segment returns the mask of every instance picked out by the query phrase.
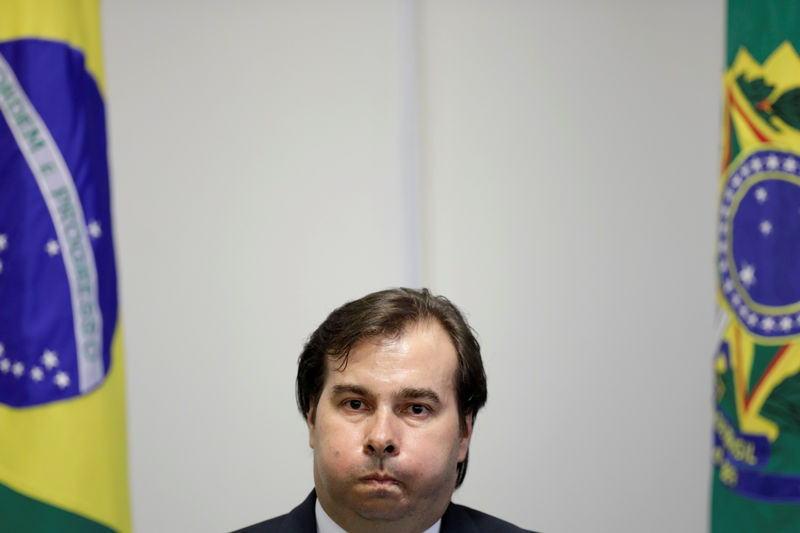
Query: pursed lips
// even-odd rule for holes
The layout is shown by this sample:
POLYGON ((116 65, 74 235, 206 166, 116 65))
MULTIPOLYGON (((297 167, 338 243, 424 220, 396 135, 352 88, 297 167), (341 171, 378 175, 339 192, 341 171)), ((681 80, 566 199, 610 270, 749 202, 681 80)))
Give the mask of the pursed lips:
POLYGON ((368 483, 380 486, 387 486, 398 485, 399 481, 391 476, 387 474, 374 473, 363 477, 361 479, 362 482, 368 483))

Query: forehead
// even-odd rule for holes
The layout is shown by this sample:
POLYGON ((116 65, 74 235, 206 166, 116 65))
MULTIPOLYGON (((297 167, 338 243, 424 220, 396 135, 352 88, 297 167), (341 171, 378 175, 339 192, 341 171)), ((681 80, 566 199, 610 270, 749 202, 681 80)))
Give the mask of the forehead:
POLYGON ((449 335, 437 320, 427 320, 408 325, 399 335, 392 337, 379 337, 363 339, 355 344, 350 350, 346 364, 342 365, 337 361, 329 359, 326 364, 326 376, 324 388, 332 384, 353 383, 373 389, 394 389, 406 387, 431 387, 444 394, 454 391, 456 370, 458 365, 457 354, 449 335))

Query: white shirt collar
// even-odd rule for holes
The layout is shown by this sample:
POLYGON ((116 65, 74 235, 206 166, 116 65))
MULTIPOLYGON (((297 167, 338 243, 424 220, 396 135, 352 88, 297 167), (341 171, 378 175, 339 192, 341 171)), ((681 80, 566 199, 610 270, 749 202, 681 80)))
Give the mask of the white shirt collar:
MULTIPOLYGON (((339 526, 325 511, 322 507, 318 498, 315 504, 315 512, 317 527, 317 533, 347 533, 344 529, 339 526)), ((441 519, 438 519, 436 523, 422 533, 440 533, 441 519)))

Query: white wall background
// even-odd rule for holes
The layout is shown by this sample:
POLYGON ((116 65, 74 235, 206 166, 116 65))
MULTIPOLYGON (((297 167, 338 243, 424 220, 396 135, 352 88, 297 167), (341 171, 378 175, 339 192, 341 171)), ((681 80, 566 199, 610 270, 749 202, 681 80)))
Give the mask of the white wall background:
POLYGON ((490 389, 489 403, 477 420, 467 480, 453 499, 531 528, 547 532, 705 532, 710 474, 712 329, 714 294, 712 256, 724 15, 723 2, 551 1, 234 1, 158 2, 104 2, 103 17, 116 237, 127 361, 129 452, 134 528, 137 532, 228 531, 290 510, 313 486, 307 433, 292 399, 295 362, 306 336, 339 304, 385 286, 424 285, 460 304, 481 336, 490 389))

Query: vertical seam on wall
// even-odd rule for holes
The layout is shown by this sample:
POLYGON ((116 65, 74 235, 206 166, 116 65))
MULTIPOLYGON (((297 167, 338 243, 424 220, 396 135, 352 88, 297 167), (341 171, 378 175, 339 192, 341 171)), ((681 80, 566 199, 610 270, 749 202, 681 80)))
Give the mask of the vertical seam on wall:
POLYGON ((405 229, 406 266, 409 285, 413 287, 421 287, 426 279, 425 231, 425 209, 424 182, 421 170, 421 131, 420 94, 422 90, 419 66, 420 56, 420 43, 418 35, 419 18, 416 0, 398 0, 400 74, 399 78, 400 114, 400 146, 402 166, 401 175, 403 194, 405 229))

